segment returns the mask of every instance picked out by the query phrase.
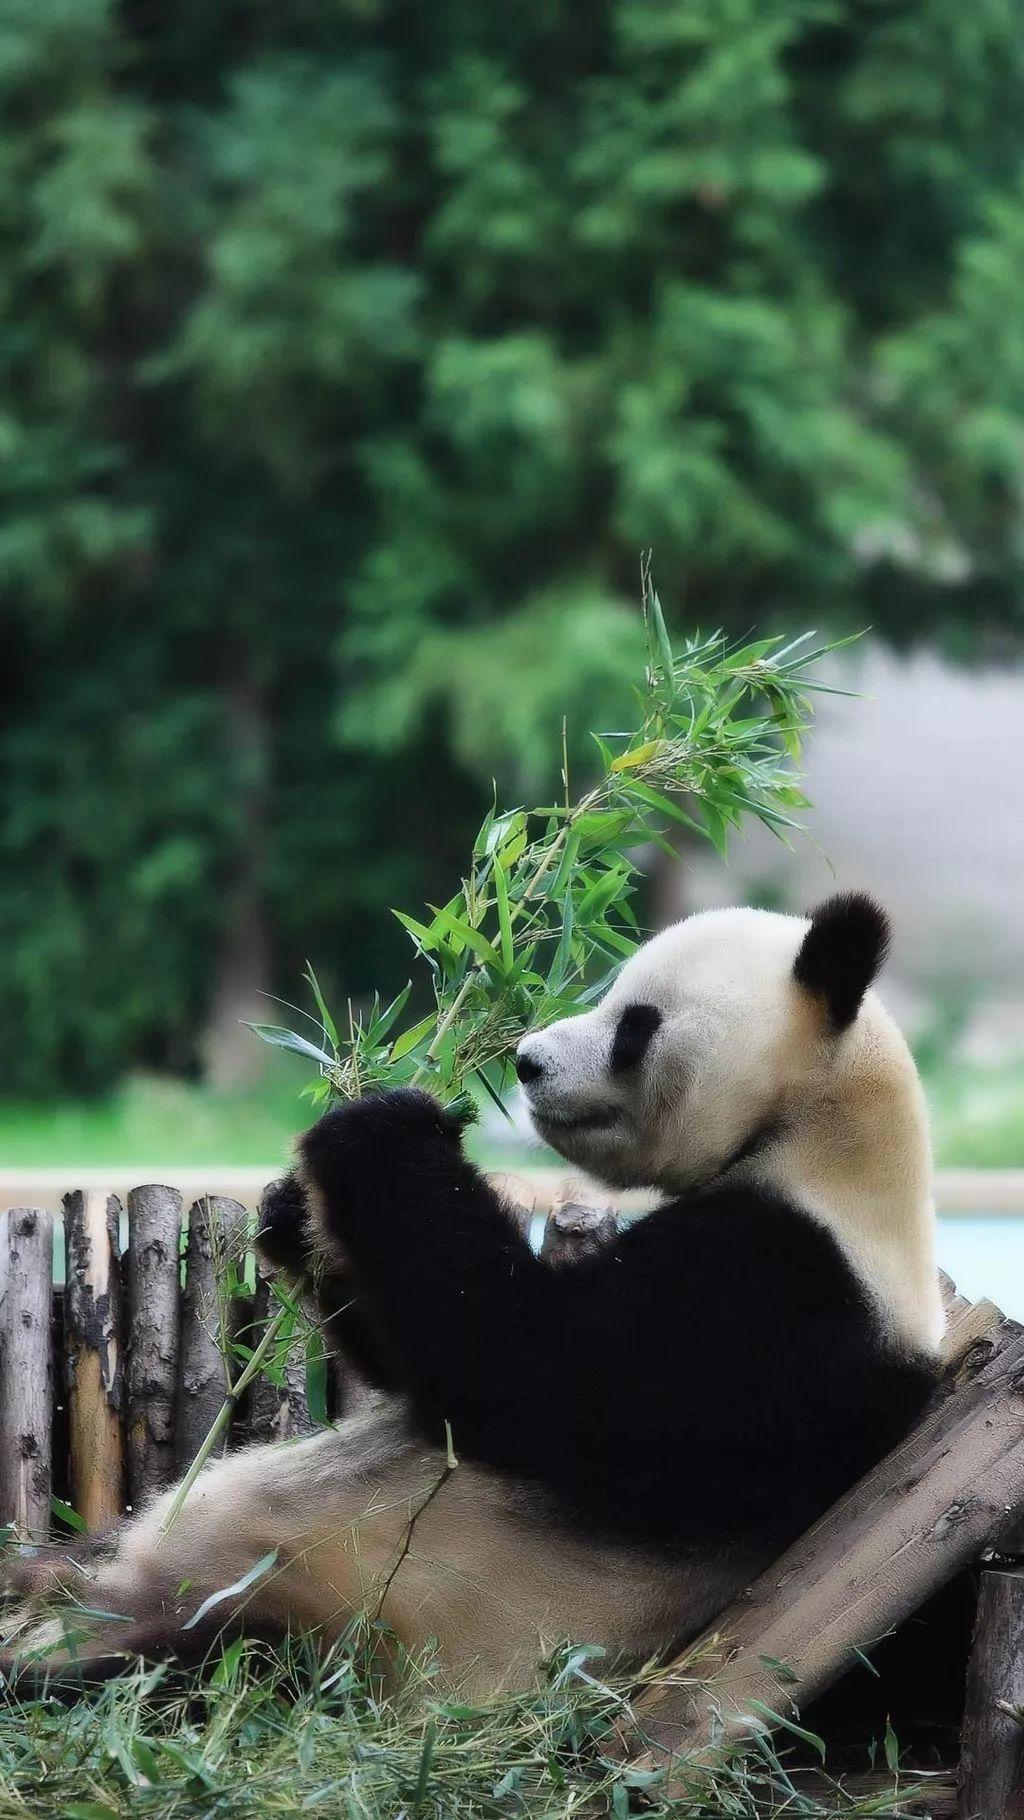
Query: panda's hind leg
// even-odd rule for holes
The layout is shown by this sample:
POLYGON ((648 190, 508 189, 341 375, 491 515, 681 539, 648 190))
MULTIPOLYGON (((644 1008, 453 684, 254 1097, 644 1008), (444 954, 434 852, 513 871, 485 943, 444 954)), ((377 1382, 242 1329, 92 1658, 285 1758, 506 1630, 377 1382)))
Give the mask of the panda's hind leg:
POLYGON ((11 1562, 5 1585, 19 1602, 4 1617, 3 1669, 57 1672, 142 1654, 195 1660, 223 1630, 272 1637, 294 1629, 314 1629, 332 1641, 362 1612, 381 1602, 391 1564, 399 1558, 411 1511, 434 1463, 410 1442, 401 1410, 374 1410, 304 1441, 247 1449, 205 1469, 180 1512, 168 1523, 176 1491, 171 1488, 110 1536, 11 1562))

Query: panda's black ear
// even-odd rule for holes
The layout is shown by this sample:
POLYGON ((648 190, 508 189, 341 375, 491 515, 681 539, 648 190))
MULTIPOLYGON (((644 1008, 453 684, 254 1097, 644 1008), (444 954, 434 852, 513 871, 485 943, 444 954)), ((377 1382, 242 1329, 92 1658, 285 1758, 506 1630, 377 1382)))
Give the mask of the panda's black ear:
POLYGON ((829 898, 812 913, 810 927, 795 959, 794 974, 798 984, 824 1004, 833 1030, 842 1031, 854 1021, 865 993, 883 964, 889 948, 890 930, 885 912, 871 897, 862 893, 844 893, 829 898))

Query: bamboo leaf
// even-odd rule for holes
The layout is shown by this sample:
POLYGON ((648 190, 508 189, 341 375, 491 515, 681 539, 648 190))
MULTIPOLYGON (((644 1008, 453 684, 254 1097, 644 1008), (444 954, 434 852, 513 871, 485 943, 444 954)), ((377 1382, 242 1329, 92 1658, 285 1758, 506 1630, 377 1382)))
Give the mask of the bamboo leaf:
POLYGON ((311 1042, 303 1036, 286 1028, 242 1020, 260 1039, 269 1045, 282 1048, 315 1060, 326 1068, 333 1068, 337 1058, 311 1042))
POLYGON ((336 1051, 338 1047, 338 1033, 333 1019, 324 1000, 317 978, 311 963, 307 959, 305 976, 311 988, 325 1033, 336 1051))
POLYGON ((608 768, 613 774, 640 767, 656 755, 663 743, 658 740, 652 740, 632 750, 626 752, 614 759, 608 768))
POLYGON ((493 857, 493 872, 500 931, 501 947, 501 957, 506 973, 510 973, 514 964, 514 950, 507 878, 500 854, 496 852, 493 857))
POLYGON ((429 1014, 398 1037, 392 1046, 390 1053, 390 1062, 396 1062, 412 1052, 423 1039, 435 1026, 435 1016, 429 1014))
POLYGON ((227 1599, 238 1596, 247 1591, 270 1571, 277 1563, 279 1550, 275 1547, 256 1562, 248 1571, 232 1584, 214 1592, 205 1599, 191 1618, 182 1625, 182 1630, 187 1631, 197 1626, 208 1612, 227 1599))

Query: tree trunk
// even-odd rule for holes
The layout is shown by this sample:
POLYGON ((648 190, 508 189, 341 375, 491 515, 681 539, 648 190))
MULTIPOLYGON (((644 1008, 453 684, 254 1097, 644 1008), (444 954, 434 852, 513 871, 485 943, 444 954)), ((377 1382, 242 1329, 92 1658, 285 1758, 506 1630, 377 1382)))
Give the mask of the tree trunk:
MULTIPOLYGON (((243 1264, 248 1224, 245 1207, 228 1197, 206 1197, 194 1203, 189 1214, 185 1283, 181 1301, 181 1320, 175 1434, 175 1472, 180 1474, 189 1468, 230 1389, 230 1346, 240 1327, 244 1314, 238 1298, 227 1299, 222 1283, 230 1263, 243 1264)), ((230 1437, 226 1430, 215 1450, 214 1458, 225 1451, 230 1437)))
POLYGON ((0 1521, 14 1523, 21 1538, 43 1542, 50 1527, 51 1455, 53 1404, 51 1324, 53 1237, 53 1216, 46 1210, 21 1207, 8 1210, 3 1238, 3 1293, 2 1326, 3 1348, 2 1405, 0 1412, 0 1521))
POLYGON ((90 1529, 101 1528, 120 1517, 124 1507, 123 1338, 119 1228, 121 1208, 117 1197, 76 1191, 63 1197, 67 1264, 64 1298, 64 1343, 70 1462, 70 1500, 90 1529))
POLYGON ((1024 1820, 1024 1569, 1017 1567, 989 1567, 982 1572, 975 1630, 968 1670, 961 1754, 958 1814, 961 1820, 1024 1820))
POLYGON ((241 779, 238 807, 238 844, 230 887, 225 895, 223 933, 210 1017, 204 1044, 206 1076, 216 1090, 231 1090, 258 1081, 265 1074, 267 1051, 243 1021, 265 1018, 271 975, 270 937, 263 899, 262 876, 264 858, 269 740, 266 711, 260 692, 239 661, 224 699, 228 735, 241 779))
POLYGON ((128 1197, 129 1231, 128 1270, 129 1336, 126 1375, 129 1427, 128 1436, 129 1495, 136 1511, 146 1496, 170 1482, 174 1473, 174 1427, 179 1336, 180 1238, 182 1205, 180 1193, 166 1186, 146 1185, 131 1190, 128 1197))

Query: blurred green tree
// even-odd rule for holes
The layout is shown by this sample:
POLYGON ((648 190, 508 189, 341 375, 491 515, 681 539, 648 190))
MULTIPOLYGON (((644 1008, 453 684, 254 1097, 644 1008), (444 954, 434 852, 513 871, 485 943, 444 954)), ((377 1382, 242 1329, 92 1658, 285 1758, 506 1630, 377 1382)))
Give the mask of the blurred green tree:
POLYGON ((638 549, 653 544, 664 591, 703 622, 769 628, 794 617, 880 623, 886 633, 1020 631, 1024 352, 1016 305, 1024 272, 1024 42, 1012 0, 689 0, 523 0, 514 10, 400 0, 157 8, 138 0, 9 0, 0 29, 3 410, 0 414, 0 576, 8 634, 7 703, 0 730, 0 1010, 5 1088, 100 1087, 131 1065, 237 1071, 236 1020, 260 986, 293 981, 308 950, 334 995, 395 971, 401 938, 382 909, 446 894, 494 773, 523 792, 553 765, 562 713, 579 727, 616 720, 640 644, 634 605, 638 549))

